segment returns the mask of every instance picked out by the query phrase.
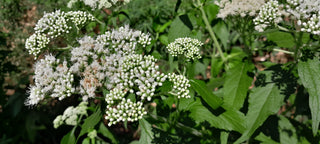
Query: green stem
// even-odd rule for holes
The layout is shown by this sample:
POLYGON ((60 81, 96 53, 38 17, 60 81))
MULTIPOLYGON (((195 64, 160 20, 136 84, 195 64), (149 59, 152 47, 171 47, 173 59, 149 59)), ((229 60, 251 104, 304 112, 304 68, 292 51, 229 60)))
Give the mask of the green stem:
POLYGON ((197 0, 199 6, 200 6, 199 8, 202 14, 202 18, 210 35, 214 42, 215 49, 216 48, 217 48, 220 55, 223 61, 226 62, 226 58, 224 57, 223 52, 214 33, 209 22, 205 12, 203 8, 203 4, 199 1, 201 0, 197 0))
POLYGON ((297 62, 298 53, 301 46, 303 33, 301 32, 299 32, 299 35, 296 43, 297 43, 294 54, 294 61, 297 62))
POLYGON ((274 48, 273 50, 275 51, 282 52, 287 54, 294 55, 294 52, 290 52, 285 50, 279 49, 274 48))
POLYGON ((63 51, 69 50, 73 47, 70 46, 66 46, 68 47, 58 48, 52 48, 52 50, 63 51))

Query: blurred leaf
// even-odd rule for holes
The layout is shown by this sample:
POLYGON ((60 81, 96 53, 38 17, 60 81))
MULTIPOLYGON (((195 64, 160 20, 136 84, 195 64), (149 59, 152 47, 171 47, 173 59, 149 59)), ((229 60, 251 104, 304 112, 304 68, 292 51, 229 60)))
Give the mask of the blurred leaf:
POLYGON ((218 21, 218 22, 213 28, 214 31, 217 36, 220 40, 222 44, 224 47, 225 48, 229 47, 228 46, 227 44, 229 40, 230 33, 228 29, 227 28, 226 24, 221 20, 222 21, 218 21))
POLYGON ((220 59, 216 58, 212 58, 211 63, 211 77, 216 77, 218 76, 220 72, 223 67, 224 62, 220 59))
POLYGON ((210 22, 215 19, 217 14, 218 14, 219 10, 219 6, 218 6, 213 3, 209 4, 204 7, 206 13, 208 17, 208 21, 210 22))
POLYGON ((168 45, 169 44, 168 37, 167 35, 160 35, 159 39, 162 44, 164 45, 168 45))
MULTIPOLYGON (((260 127, 269 116, 269 115, 277 113, 279 109, 283 102, 284 97, 285 96, 280 94, 280 90, 278 88, 275 83, 270 83, 262 87, 255 87, 252 91, 252 92, 249 96, 249 106, 248 111, 246 117, 247 128, 246 129, 242 135, 235 143, 240 143, 244 141, 250 137, 255 131, 256 129, 260 127)), ((270 72, 269 75, 271 74, 270 72)))
POLYGON ((261 144, 279 144, 279 143, 273 140, 269 137, 268 137, 261 132, 260 133, 259 135, 255 137, 255 139, 261 141, 261 144))
POLYGON ((93 128, 94 130, 94 126, 101 120, 101 112, 99 108, 97 111, 90 116, 86 118, 84 122, 81 126, 81 130, 79 136, 77 137, 80 137, 86 133, 90 132, 93 128))
POLYGON ((168 41, 169 43, 174 41, 175 39, 184 37, 189 36, 189 35, 191 32, 192 28, 191 29, 190 25, 193 26, 192 25, 189 20, 187 15, 181 15, 183 16, 176 17, 172 23, 171 22, 170 28, 168 34, 168 41))
POLYGON ((90 138, 88 137, 86 138, 82 141, 82 144, 90 144, 90 138))
POLYGON ((277 46, 285 48, 293 48, 295 45, 295 41, 292 35, 289 33, 276 31, 276 32, 267 33, 267 39, 276 43, 277 45, 277 46))
POLYGON ((296 144, 298 143, 298 141, 295 127, 293 126, 287 118, 281 115, 279 115, 280 120, 279 121, 279 125, 280 141, 281 143, 296 144))
POLYGON ((103 123, 100 123, 99 129, 98 132, 102 134, 104 136, 110 139, 113 144, 117 144, 118 142, 113 135, 109 130, 103 123))
POLYGON ((312 60, 308 59, 309 60, 305 62, 301 60, 298 64, 298 73, 303 85, 307 90, 309 94, 309 106, 311 111, 312 121, 312 127, 313 135, 316 135, 319 127, 320 117, 320 90, 320 62, 317 58, 312 60))
POLYGON ((216 96, 211 92, 213 91, 208 90, 206 86, 205 82, 201 81, 202 80, 198 80, 192 79, 194 80, 190 80, 191 87, 198 93, 211 108, 216 109, 223 103, 222 99, 216 96))
POLYGON ((221 144, 227 144, 228 142, 229 132, 222 131, 220 134, 220 136, 221 144))
POLYGON ((139 122, 139 123, 141 130, 141 135, 139 141, 139 143, 144 144, 149 144, 151 143, 154 136, 153 135, 152 128, 150 123, 144 119, 140 119, 139 122))
POLYGON ((63 144, 73 144, 77 141, 76 140, 74 133, 76 128, 76 125, 70 132, 63 137, 60 143, 63 144))
POLYGON ((248 90, 251 85, 253 78, 252 79, 249 75, 248 77, 248 72, 251 72, 254 66, 248 62, 244 62, 228 70, 227 69, 226 76, 224 86, 224 103, 228 104, 229 105, 236 109, 240 109, 243 105, 245 99, 247 95, 248 90))

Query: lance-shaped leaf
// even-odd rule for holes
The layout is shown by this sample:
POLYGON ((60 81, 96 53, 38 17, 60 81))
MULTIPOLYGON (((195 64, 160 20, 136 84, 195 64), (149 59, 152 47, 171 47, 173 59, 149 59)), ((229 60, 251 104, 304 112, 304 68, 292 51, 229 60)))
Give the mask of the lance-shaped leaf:
POLYGON ((294 127, 286 117, 280 115, 279 118, 280 118, 279 123, 280 142, 283 143, 293 144, 297 144, 298 142, 296 131, 295 127, 294 127))
POLYGON ((259 128, 270 115, 277 113, 283 101, 284 97, 284 96, 280 94, 280 90, 278 88, 275 83, 270 83, 262 87, 257 87, 252 90, 252 92, 249 97, 249 106, 247 116, 246 115, 247 128, 242 135, 235 143, 240 143, 246 140, 254 133, 257 128, 259 128))
POLYGON ((140 138, 139 143, 144 144, 149 144, 151 143, 154 136, 153 135, 152 128, 150 123, 144 119, 141 119, 140 118, 139 123, 141 130, 141 134, 140 138))
POLYGON ((231 106, 236 109, 240 109, 243 105, 244 102, 247 95, 247 92, 253 80, 248 74, 252 69, 253 65, 246 62, 238 65, 227 71, 226 78, 224 85, 224 104, 231 106))
POLYGON ((320 117, 320 61, 316 59, 312 59, 314 60, 309 60, 305 62, 301 61, 298 64, 298 73, 303 85, 307 90, 309 94, 309 106, 311 111, 312 121, 312 127, 313 135, 316 135, 317 132, 319 127, 320 117))
POLYGON ((208 90, 207 86, 206 85, 203 81, 199 80, 190 80, 191 87, 200 95, 203 99, 211 108, 216 109, 223 103, 222 99, 215 95, 214 95, 212 91, 208 90))

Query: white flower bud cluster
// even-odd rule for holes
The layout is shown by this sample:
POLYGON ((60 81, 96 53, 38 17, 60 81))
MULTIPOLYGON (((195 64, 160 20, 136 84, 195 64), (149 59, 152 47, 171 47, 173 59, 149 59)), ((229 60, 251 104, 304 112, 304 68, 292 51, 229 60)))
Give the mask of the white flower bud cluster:
POLYGON ((28 48, 29 54, 35 55, 38 55, 41 51, 43 49, 49 44, 50 40, 45 34, 36 33, 32 35, 26 40, 25 46, 27 50, 28 48))
POLYGON ((187 38, 181 38, 175 39, 175 41, 169 44, 167 47, 169 54, 171 54, 173 56, 184 55, 188 60, 192 59, 192 60, 196 59, 200 59, 201 57, 200 52, 200 48, 203 44, 203 43, 196 39, 194 39, 186 37, 187 38))
POLYGON ((70 0, 67 6, 70 8, 76 3, 76 2, 81 1, 86 5, 92 8, 92 9, 96 9, 98 6, 98 9, 107 8, 109 8, 119 3, 124 4, 126 4, 130 2, 130 0, 70 0))
POLYGON ((255 29, 260 32, 263 32, 267 27, 272 25, 275 24, 280 23, 278 22, 282 21, 281 14, 279 8, 279 6, 278 1, 274 0, 270 0, 270 1, 266 3, 266 4, 262 6, 258 15, 253 21, 255 25, 255 29))
POLYGON ((229 16, 236 16, 240 15, 241 17, 250 16, 255 16, 261 6, 265 4, 265 0, 231 0, 233 1, 227 0, 221 0, 220 2, 216 2, 216 3, 220 8, 220 10, 217 16, 224 19, 229 16))
POLYGON ((128 92, 118 88, 115 88, 111 90, 109 94, 107 94, 105 100, 108 104, 112 105, 116 103, 114 102, 117 100, 122 100, 125 96, 127 93, 128 92))
POLYGON ((65 97, 69 97, 75 90, 73 87, 73 81, 74 83, 73 75, 69 70, 67 66, 67 62, 65 60, 62 64, 58 63, 61 62, 53 56, 51 55, 47 55, 44 60, 43 58, 35 64, 35 74, 34 78, 35 82, 35 86, 31 86, 30 91, 30 95, 26 101, 26 105, 36 105, 37 103, 45 98, 45 96, 49 95, 50 97, 57 98, 60 100, 64 99, 65 97))
POLYGON ((189 89, 188 89, 190 86, 189 81, 185 76, 181 75, 177 75, 173 73, 169 73, 168 76, 169 81, 173 82, 173 88, 171 92, 170 93, 174 95, 178 96, 179 100, 181 98, 190 98, 189 91, 189 89))
POLYGON ((137 85, 138 89, 136 95, 140 96, 141 100, 143 101, 146 99, 151 102, 151 99, 154 95, 155 90, 157 86, 162 86, 162 82, 164 82, 167 76, 162 73, 163 74, 160 74, 159 69, 159 67, 155 64, 156 60, 153 56, 144 56, 136 54, 133 55, 130 55, 126 56, 121 65, 122 73, 121 71, 119 79, 120 83, 117 83, 117 87, 123 88, 129 90, 132 94, 134 90, 133 87, 137 85))
POLYGON ((35 34, 34 34, 26 40, 26 49, 28 49, 30 54, 37 56, 41 51, 43 49, 48 45, 51 39, 55 38, 64 34, 68 34, 71 30, 73 25, 79 27, 85 24, 86 22, 94 20, 94 16, 86 12, 78 11, 71 11, 66 13, 62 11, 58 10, 57 11, 50 13, 45 13, 43 17, 38 21, 34 29, 35 30, 35 34))
POLYGON ((86 102, 82 102, 76 107, 70 106, 64 111, 63 115, 61 115, 57 116, 53 122, 54 126, 54 128, 58 128, 60 126, 64 124, 69 125, 77 125, 79 116, 82 115, 87 115, 87 107, 88 103, 86 102))
POLYGON ((297 23, 300 27, 301 25, 301 31, 311 33, 316 35, 320 35, 320 1, 318 0, 288 0, 287 11, 293 15, 297 20, 297 23))
POLYGON ((136 102, 133 102, 129 99, 125 99, 123 98, 121 102, 117 105, 116 106, 108 105, 107 104, 107 109, 105 119, 109 121, 108 126, 110 126, 119 122, 126 122, 126 121, 130 122, 139 121, 137 120, 142 119, 143 116, 147 114, 144 107, 143 108, 143 103, 139 101, 135 103, 136 102))
POLYGON ((126 55, 133 54, 138 43, 139 44, 140 44, 143 48, 150 44, 151 44, 151 39, 149 34, 142 33, 141 31, 135 30, 130 29, 128 25, 121 27, 117 30, 108 31, 104 34, 97 37, 97 41, 102 44, 106 46, 109 46, 110 51, 113 53, 121 54, 122 55, 126 55))

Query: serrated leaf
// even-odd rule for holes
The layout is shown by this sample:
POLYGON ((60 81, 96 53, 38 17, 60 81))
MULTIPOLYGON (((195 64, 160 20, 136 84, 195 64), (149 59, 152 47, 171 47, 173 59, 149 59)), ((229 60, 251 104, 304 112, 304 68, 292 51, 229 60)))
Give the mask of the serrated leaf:
POLYGON ((296 144, 298 143, 298 141, 295 127, 294 127, 286 117, 279 115, 280 120, 279 121, 279 125, 280 141, 281 143, 296 144))
POLYGON ((277 113, 283 102, 284 96, 280 94, 280 90, 278 88, 275 83, 270 83, 263 87, 255 87, 252 91, 252 92, 249 96, 249 106, 247 116, 246 115, 247 128, 242 135, 235 143, 240 143, 244 141, 250 137, 255 131, 258 127, 259 128, 270 115, 277 113))
POLYGON ((295 41, 293 37, 290 33, 282 32, 276 31, 278 32, 275 32, 267 33, 267 39, 276 43, 277 45, 277 46, 285 48, 293 48, 295 45, 295 41))
POLYGON ((77 137, 80 137, 86 133, 90 132, 94 127, 101 119, 102 115, 101 116, 101 112, 99 108, 97 111, 90 116, 86 118, 84 122, 81 126, 81 130, 79 136, 77 137))
POLYGON ((151 125, 149 122, 144 119, 140 119, 139 122, 139 123, 141 130, 141 135, 139 141, 139 143, 144 144, 149 144, 151 143, 153 138, 154 138, 151 125))
POLYGON ((249 77, 247 73, 251 71, 253 67, 253 65, 246 62, 244 62, 230 69, 226 72, 226 79, 224 85, 224 103, 235 108, 236 109, 240 109, 243 105, 244 102, 247 95, 247 92, 252 82, 253 78, 249 77))
POLYGON ((99 127, 99 128, 98 132, 102 134, 104 136, 110 139, 113 144, 117 144, 118 142, 113 135, 108 129, 108 127, 107 129, 103 123, 101 123, 99 127))
POLYGON ((298 63, 298 73, 303 85, 307 90, 309 94, 309 106, 311 111, 312 121, 312 127, 313 135, 316 135, 319 127, 320 117, 320 90, 319 92, 320 86, 320 61, 316 59, 310 60, 309 58, 309 60, 305 62, 301 61, 298 63))
POLYGON ((211 108, 216 109, 221 106, 222 102, 223 103, 222 99, 213 94, 212 91, 208 90, 208 88, 206 86, 205 82, 201 81, 202 80, 198 80, 192 79, 194 80, 190 80, 191 87, 200 95, 203 99, 211 108))
POLYGON ((245 128, 244 123, 245 125, 245 118, 244 114, 239 111, 234 110, 230 109, 224 112, 217 116, 216 116, 209 111, 205 106, 203 106, 199 98, 198 100, 194 102, 190 108, 190 112, 192 112, 188 115, 193 119, 194 119, 197 124, 199 124, 206 121, 213 127, 230 131, 234 130, 239 132, 242 133, 245 128))
POLYGON ((189 33, 190 35, 192 29, 190 27, 190 23, 189 21, 191 20, 188 21, 186 17, 188 17, 187 15, 183 15, 183 16, 176 17, 172 23, 171 22, 170 28, 168 34, 168 41, 169 43, 174 41, 175 39, 183 37, 189 36, 189 33))

